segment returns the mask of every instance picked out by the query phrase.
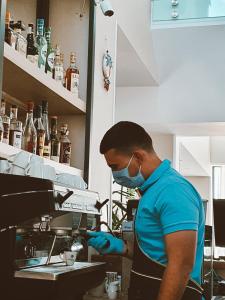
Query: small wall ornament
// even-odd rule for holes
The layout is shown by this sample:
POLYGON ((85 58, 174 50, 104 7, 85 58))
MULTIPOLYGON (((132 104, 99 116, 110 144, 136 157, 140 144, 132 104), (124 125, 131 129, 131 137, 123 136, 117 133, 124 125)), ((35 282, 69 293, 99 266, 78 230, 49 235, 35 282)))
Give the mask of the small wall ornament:
POLYGON ((113 63, 111 55, 110 56, 108 49, 104 55, 103 54, 102 68, 104 79, 104 89, 105 87, 106 91, 109 91, 109 88, 111 83, 110 79, 113 66, 113 63))

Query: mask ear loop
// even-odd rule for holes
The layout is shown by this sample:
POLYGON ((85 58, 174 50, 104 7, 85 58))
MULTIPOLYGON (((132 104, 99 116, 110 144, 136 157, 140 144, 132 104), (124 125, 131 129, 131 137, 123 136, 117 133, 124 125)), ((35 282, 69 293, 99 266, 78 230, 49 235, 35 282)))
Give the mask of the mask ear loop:
POLYGON ((128 165, 127 166, 128 169, 134 156, 134 154, 133 154, 129 161, 128 165))
MULTIPOLYGON (((133 154, 128 164, 127 168, 129 168, 131 162, 134 156, 134 154, 133 154)), ((141 171, 142 165, 140 165, 139 170, 140 173, 141 171)))

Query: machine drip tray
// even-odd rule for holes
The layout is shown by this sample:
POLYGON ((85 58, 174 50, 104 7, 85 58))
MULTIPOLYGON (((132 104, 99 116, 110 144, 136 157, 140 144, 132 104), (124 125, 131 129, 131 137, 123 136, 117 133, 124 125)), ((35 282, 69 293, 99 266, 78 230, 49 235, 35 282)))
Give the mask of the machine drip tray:
POLYGON ((15 278, 31 279, 40 280, 54 281, 67 278, 72 277, 86 273, 100 270, 101 269, 105 266, 105 263, 98 263, 84 262, 75 262, 73 266, 66 266, 65 263, 60 263, 43 266, 34 267, 30 268, 22 269, 15 272, 15 278))

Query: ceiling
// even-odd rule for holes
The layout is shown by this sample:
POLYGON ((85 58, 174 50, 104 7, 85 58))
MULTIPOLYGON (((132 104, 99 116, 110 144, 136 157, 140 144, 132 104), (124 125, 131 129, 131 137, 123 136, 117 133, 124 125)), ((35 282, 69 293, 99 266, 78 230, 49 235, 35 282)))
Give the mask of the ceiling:
POLYGON ((155 86, 155 81, 146 66, 141 60, 137 53, 130 43, 126 36, 118 25, 118 30, 117 53, 117 77, 116 84, 118 87, 122 87, 137 86, 137 87, 144 86, 155 86))
POLYGON ((186 136, 225 136, 225 122, 216 122, 212 123, 177 123, 155 124, 142 124, 147 131, 153 133, 168 134, 186 136))

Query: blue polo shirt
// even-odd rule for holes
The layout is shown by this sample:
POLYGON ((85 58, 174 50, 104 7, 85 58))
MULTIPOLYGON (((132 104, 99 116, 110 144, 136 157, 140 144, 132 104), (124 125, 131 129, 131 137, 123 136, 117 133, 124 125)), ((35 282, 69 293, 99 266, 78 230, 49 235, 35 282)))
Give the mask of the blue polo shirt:
POLYGON ((175 170, 171 166, 170 160, 164 160, 156 170, 151 175, 140 188, 143 195, 140 201, 136 217, 135 228, 141 249, 154 260, 162 264, 167 264, 167 258, 164 239, 165 235, 179 231, 186 230, 193 230, 198 232, 198 236, 195 263, 191 274, 191 278, 200 284, 201 282, 201 271, 204 247, 204 240, 205 218, 203 203, 201 197, 191 183, 189 182, 175 170))

